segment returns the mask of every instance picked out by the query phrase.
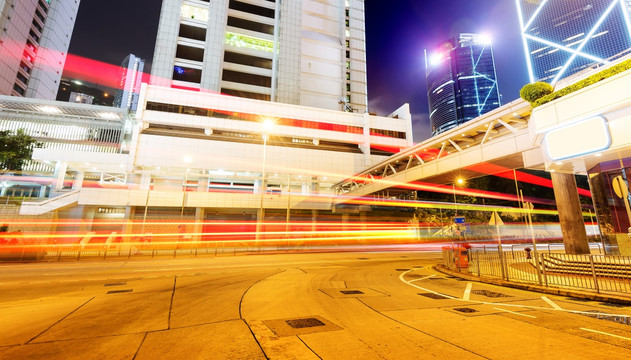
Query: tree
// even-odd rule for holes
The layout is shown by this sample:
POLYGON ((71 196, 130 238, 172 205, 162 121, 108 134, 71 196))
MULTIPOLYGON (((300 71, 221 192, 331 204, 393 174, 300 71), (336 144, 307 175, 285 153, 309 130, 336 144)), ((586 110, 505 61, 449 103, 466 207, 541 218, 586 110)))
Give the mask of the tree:
POLYGON ((44 145, 25 133, 24 129, 19 129, 14 133, 13 131, 9 130, 0 131, 0 165, 3 170, 21 171, 26 161, 31 159, 34 148, 40 148, 44 145))

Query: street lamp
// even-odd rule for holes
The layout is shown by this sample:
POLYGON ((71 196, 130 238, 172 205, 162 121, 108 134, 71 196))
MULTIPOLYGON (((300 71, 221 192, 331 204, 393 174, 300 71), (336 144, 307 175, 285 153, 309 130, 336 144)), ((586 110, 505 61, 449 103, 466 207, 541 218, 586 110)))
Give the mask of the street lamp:
POLYGON ((264 141, 263 146, 263 154, 262 175, 260 187, 260 196, 259 213, 257 219, 256 239, 258 240, 260 237, 261 228, 264 216, 264 210, 263 206, 264 194, 266 190, 266 154, 267 142, 269 135, 275 124, 273 120, 268 118, 269 119, 264 119, 262 124, 263 130, 263 139, 264 141))
POLYGON ((458 209, 456 195, 455 187, 456 183, 460 186, 461 186, 464 184, 464 180, 462 178, 458 178, 455 182, 452 183, 452 188, 454 197, 455 213, 456 217, 457 215, 458 209))

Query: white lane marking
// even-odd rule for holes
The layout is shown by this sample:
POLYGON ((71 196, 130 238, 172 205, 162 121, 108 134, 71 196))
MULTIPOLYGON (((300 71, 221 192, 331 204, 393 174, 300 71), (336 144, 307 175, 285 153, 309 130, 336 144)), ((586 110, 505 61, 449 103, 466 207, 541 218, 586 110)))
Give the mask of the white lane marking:
POLYGON ((428 275, 430 276, 426 276, 422 278, 419 278, 412 280, 409 281, 410 283, 418 281, 425 280, 429 278, 436 276, 434 275, 428 275))
POLYGON ((630 315, 603 313, 586 312, 586 311, 569 310, 560 308, 553 308, 537 306, 525 305, 510 303, 497 303, 475 300, 465 300, 428 289, 417 285, 405 280, 404 276, 416 269, 412 269, 400 274, 399 279, 403 282, 411 286, 424 291, 445 297, 446 298, 460 301, 470 303, 487 305, 500 306, 515 308, 519 308, 536 310, 549 311, 551 310, 556 311, 560 311, 574 314, 587 315, 591 317, 600 315, 605 316, 609 316, 629 318, 630 315))
POLYGON ((582 330, 599 334, 606 335, 617 338, 631 341, 631 338, 629 338, 617 335, 599 331, 586 328, 579 328, 582 330))
POLYGON ((463 300, 467 301, 470 300, 471 291, 472 287, 472 283, 470 281, 467 285, 463 295, 463 300))
POLYGON ((555 309, 558 310, 563 310, 562 308, 547 297, 545 296, 540 297, 547 303, 555 309))
POLYGON ((532 318, 536 318, 536 316, 529 315, 516 312, 500 308, 495 307, 494 309, 506 312, 513 314, 522 316, 532 318))
POLYGON ((456 299, 460 300, 458 298, 443 294, 424 288, 411 283, 412 282, 407 281, 404 279, 404 275, 414 270, 409 270, 400 274, 399 278, 402 282, 406 283, 411 286, 427 292, 442 296, 451 299, 456 299))

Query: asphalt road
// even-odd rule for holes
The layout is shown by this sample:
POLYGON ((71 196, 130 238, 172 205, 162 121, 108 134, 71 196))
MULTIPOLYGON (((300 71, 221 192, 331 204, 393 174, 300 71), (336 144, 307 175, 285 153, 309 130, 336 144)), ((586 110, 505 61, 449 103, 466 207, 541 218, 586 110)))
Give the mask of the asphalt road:
POLYGON ((298 254, 121 261, 0 265, 0 359, 368 359, 629 359, 631 351, 631 307, 619 307, 465 281, 445 276, 431 267, 440 261, 438 252, 408 253, 374 253, 298 254))

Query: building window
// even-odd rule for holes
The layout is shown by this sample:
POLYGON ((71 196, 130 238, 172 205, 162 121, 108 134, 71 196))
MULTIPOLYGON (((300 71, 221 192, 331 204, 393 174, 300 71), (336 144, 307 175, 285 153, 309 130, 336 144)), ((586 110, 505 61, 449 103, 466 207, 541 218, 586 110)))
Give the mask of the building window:
POLYGON ((271 87, 271 78, 267 76, 263 76, 259 75, 240 72, 229 70, 223 70, 223 74, 222 79, 225 81, 264 87, 271 87))
POLYGON ((189 68, 181 66, 174 66, 173 76, 173 80, 183 81, 187 82, 200 83, 201 81, 201 75, 202 71, 198 69, 189 68))
POLYGON ((350 52, 348 49, 346 52, 346 58, 349 59, 350 59, 350 52))
POLYGON ((351 75, 350 72, 347 72, 346 75, 346 79, 349 80, 351 79, 351 75))
POLYGON ((351 68, 351 64, 350 61, 346 61, 346 69, 350 69, 351 68))
POLYGON ((351 87, 350 83, 346 83, 346 91, 351 91, 351 87))
POLYGON ((206 29, 198 27, 182 24, 180 24, 179 35, 181 37, 192 39, 194 40, 205 41, 206 37, 206 29))
POLYGON ((226 32, 225 44, 234 46, 247 48, 270 52, 274 52, 274 45, 273 41, 252 37, 246 35, 238 34, 230 32, 226 32))
POLYGON ((181 17, 183 18, 196 20, 204 22, 207 22, 209 18, 209 13, 208 9, 192 6, 184 4, 181 8, 181 17))
POLYGON ((178 44, 177 46, 176 57, 178 58, 196 61, 202 62, 204 57, 204 49, 178 44))
POLYGON ((14 84, 14 85, 13 89, 19 94, 23 96, 25 95, 25 90, 17 84, 14 84))
POLYGON ((275 18, 275 13, 274 9, 259 6, 255 5, 234 0, 230 0, 229 4, 229 8, 231 9, 249 13, 270 18, 275 18))
POLYGON ((226 51, 224 54, 224 61, 226 62, 250 66, 267 69, 272 69, 272 60, 264 58, 243 54, 232 52, 226 51))
POLYGON ((274 25, 263 24, 258 22, 247 20, 229 16, 228 18, 227 25, 238 28, 267 34, 272 35, 274 34, 274 25))

